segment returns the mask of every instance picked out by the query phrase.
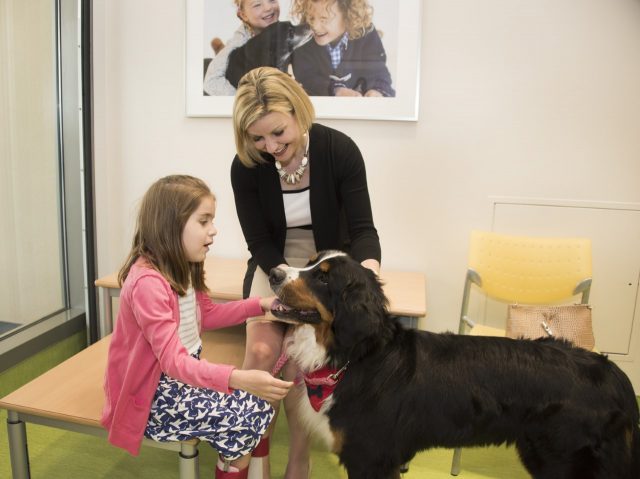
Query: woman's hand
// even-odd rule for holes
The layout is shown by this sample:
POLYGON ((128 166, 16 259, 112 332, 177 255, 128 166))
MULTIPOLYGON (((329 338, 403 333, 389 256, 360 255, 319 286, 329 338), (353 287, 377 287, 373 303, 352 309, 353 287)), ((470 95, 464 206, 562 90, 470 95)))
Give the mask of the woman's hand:
POLYGON ((371 89, 367 91, 364 96, 367 97, 383 97, 383 95, 380 91, 373 89, 371 89))
POLYGON ((275 378, 266 371, 258 370, 242 370, 236 369, 232 371, 229 380, 229 387, 233 389, 241 389, 264 399, 270 402, 276 402, 284 398, 293 384, 293 382, 285 381, 275 378))
POLYGON ((380 264, 377 260, 373 259, 368 259, 361 262, 361 265, 373 271, 376 275, 377 276, 379 276, 380 268, 380 264))

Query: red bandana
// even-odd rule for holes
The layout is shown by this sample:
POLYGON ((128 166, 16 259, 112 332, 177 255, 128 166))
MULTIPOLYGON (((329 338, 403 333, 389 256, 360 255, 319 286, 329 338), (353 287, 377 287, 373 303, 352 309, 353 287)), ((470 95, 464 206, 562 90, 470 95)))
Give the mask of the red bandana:
POLYGON ((326 399, 326 398, 332 394, 347 367, 348 363, 339 370, 327 367, 325 367, 304 375, 304 380, 307 388, 307 392, 311 405, 317 413, 326 399))
POLYGON ((330 375, 335 373, 338 370, 326 367, 320 369, 304 375, 304 380, 306 385, 308 397, 313 408, 317 413, 319 411, 325 399, 332 394, 338 381, 325 381, 330 375))

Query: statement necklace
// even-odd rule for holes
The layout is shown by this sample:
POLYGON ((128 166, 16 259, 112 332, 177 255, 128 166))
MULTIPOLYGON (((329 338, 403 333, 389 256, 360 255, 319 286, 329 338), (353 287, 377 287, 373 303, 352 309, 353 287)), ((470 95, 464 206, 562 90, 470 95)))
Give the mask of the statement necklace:
MULTIPOLYGON (((303 156, 300 164, 293 173, 289 173, 283 169, 282 165, 279 161, 275 161, 275 166, 279 175, 280 179, 284 182, 288 184, 294 185, 300 182, 308 164, 308 160, 309 140, 307 136, 305 152, 303 156)), ((305 138, 307 135, 305 132, 305 138)))

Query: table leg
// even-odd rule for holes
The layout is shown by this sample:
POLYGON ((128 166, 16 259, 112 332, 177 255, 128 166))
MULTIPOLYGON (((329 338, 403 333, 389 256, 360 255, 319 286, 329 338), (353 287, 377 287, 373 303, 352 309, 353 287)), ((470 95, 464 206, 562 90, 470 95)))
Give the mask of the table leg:
POLYGON ((17 412, 13 411, 8 411, 7 427, 8 431, 9 449, 12 472, 13 479, 30 479, 30 474, 29 462, 25 422, 21 421, 17 412))
POLYGON ((103 316, 101 322, 101 337, 104 337, 112 332, 113 327, 112 296, 110 288, 103 288, 103 316))
POLYGON ((181 445, 181 450, 179 453, 179 475, 180 479, 199 479, 199 466, 198 447, 195 445, 187 444, 183 442, 181 445))

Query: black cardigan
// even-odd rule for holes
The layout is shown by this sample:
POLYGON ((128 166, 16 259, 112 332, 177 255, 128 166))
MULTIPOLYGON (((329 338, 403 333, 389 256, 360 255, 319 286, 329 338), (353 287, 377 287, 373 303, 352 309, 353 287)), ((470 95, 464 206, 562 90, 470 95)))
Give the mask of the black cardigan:
MULTIPOLYGON (((359 262, 367 259, 381 260, 381 250, 378 236, 373 220, 363 158, 356 144, 346 134, 319 124, 313 124, 310 133, 309 157, 310 173, 310 204, 313 234, 317 250, 338 249, 347 252, 359 262)), ((252 256, 245 280, 245 296, 251 283, 256 263, 268 274, 271 268, 286 262, 283 254, 286 235, 286 221, 280 179, 273 164, 273 157, 265 153, 264 157, 268 163, 249 168, 243 165, 236 154, 231 167, 231 178, 237 213, 248 248, 252 256)))

